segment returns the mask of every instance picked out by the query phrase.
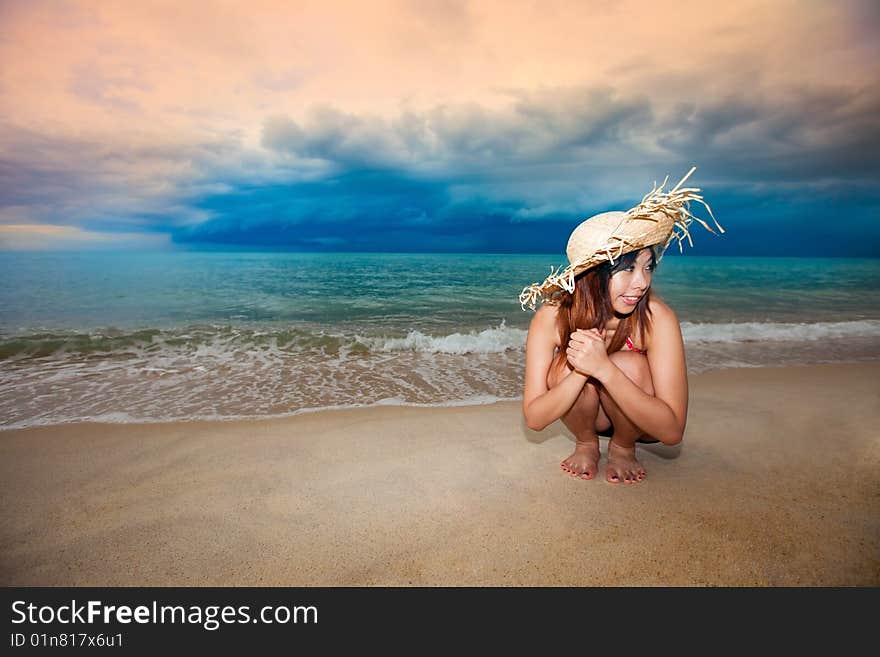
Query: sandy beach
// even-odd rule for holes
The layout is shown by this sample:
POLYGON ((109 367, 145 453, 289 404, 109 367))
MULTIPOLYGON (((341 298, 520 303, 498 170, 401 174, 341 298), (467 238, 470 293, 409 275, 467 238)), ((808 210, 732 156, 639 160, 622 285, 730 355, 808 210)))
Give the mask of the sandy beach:
POLYGON ((0 432, 2 507, 0 585, 38 586, 562 585, 566 586, 671 585, 880 585, 880 363, 723 370, 692 376, 689 424, 681 446, 642 446, 639 453, 649 477, 635 486, 573 479, 558 464, 573 448, 573 435, 558 421, 539 434, 525 427, 519 402, 452 408, 381 407, 313 413, 276 420, 147 424, 75 424, 0 432))

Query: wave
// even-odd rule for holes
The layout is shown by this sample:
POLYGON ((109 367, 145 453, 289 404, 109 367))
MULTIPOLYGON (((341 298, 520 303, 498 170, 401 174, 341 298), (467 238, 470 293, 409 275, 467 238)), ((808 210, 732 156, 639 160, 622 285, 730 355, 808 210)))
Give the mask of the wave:
MULTIPOLYGON (((43 333, 0 340, 8 355, 0 364, 0 429, 72 422, 134 423, 283 417, 302 413, 369 406, 469 405, 516 399, 523 391, 526 330, 501 324, 490 328, 432 333, 423 328, 392 336, 367 335, 364 330, 330 334, 322 329, 203 326, 174 330, 151 330, 69 334, 43 333)), ((741 367, 880 360, 880 320, 832 323, 683 323, 690 372, 741 367)))
MULTIPOLYGON (((369 335, 362 331, 344 332, 333 330, 290 327, 269 327, 257 328, 226 325, 199 325, 176 329, 145 328, 127 332, 115 328, 85 332, 38 332, 22 335, 0 337, 0 363, 29 359, 58 360, 79 357, 89 360, 144 358, 161 368, 155 358, 190 356, 223 360, 257 354, 262 358, 283 357, 299 353, 315 353, 342 359, 359 355, 410 352, 433 354, 493 354, 525 348, 527 330, 508 326, 503 320, 497 327, 437 335, 421 330, 410 330, 404 335, 369 335)), ((841 338, 880 338, 880 320, 855 320, 842 322, 791 323, 769 322, 694 323, 682 321, 681 328, 685 344, 785 341, 794 342, 841 338)))
POLYGON ((880 320, 858 320, 842 322, 793 323, 750 322, 736 323, 680 323, 685 344, 720 342, 718 343, 768 341, 811 341, 832 338, 880 337, 880 320))
POLYGON ((335 351, 344 346, 354 347, 354 340, 322 331, 310 331, 291 327, 258 329, 226 325, 193 325, 177 329, 148 328, 128 331, 112 328, 81 332, 37 332, 0 338, 0 360, 13 360, 24 358, 62 357, 66 355, 92 356, 127 355, 140 357, 164 351, 175 352, 192 352, 199 355, 241 350, 297 351, 310 349, 335 351))
POLYGON ((416 330, 410 331, 404 338, 395 338, 379 337, 369 338, 357 336, 356 340, 375 352, 413 351, 427 353, 461 354, 476 353, 497 353, 512 349, 522 349, 526 341, 527 331, 522 329, 509 328, 503 320, 498 327, 477 332, 461 333, 457 332, 449 335, 439 336, 431 336, 416 330))
POLYGON ((356 332, 348 334, 324 329, 312 330, 297 328, 267 328, 257 329, 223 325, 204 325, 179 329, 143 329, 127 332, 116 329, 85 332, 44 332, 0 338, 0 362, 27 358, 62 358, 66 356, 104 357, 117 356, 143 357, 163 353, 189 353, 199 356, 217 356, 223 353, 258 351, 278 354, 313 351, 336 356, 371 352, 378 353, 413 351, 427 353, 459 354, 476 353, 494 353, 524 348, 527 330, 508 327, 503 320, 498 327, 435 336, 419 330, 411 330, 404 336, 371 336, 356 332))

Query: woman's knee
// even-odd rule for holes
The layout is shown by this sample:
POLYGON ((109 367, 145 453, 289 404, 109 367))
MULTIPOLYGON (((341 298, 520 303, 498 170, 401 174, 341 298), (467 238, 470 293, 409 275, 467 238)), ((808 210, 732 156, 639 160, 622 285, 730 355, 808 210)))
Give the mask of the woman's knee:
POLYGON ((626 376, 647 393, 653 395, 654 391, 650 368, 647 359, 644 355, 633 352, 621 352, 612 353, 609 358, 626 376))

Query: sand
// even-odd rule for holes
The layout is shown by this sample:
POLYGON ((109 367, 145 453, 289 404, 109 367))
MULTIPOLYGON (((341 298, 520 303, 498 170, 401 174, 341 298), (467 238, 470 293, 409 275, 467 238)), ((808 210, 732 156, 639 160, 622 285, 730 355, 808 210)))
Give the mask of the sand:
POLYGON ((519 402, 452 408, 383 407, 323 412, 272 420, 121 425, 86 423, 0 432, 2 511, 0 583, 5 586, 162 586, 511 585, 515 586, 880 585, 880 363, 726 370, 692 376, 689 422, 682 445, 639 448, 648 479, 633 485, 571 479, 558 465, 573 449, 573 436, 559 421, 538 433, 525 427, 519 402))

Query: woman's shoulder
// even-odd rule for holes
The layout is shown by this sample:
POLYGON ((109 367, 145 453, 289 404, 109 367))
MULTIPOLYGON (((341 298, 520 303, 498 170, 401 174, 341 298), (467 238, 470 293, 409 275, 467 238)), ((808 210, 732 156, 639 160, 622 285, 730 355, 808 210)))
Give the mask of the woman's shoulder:
POLYGON ((551 319, 555 321, 559 308, 558 304, 554 304, 545 302, 539 307, 535 313, 535 318, 540 318, 539 321, 548 321, 551 319))
POLYGON ((670 306, 662 300, 655 297, 650 297, 648 304, 648 308, 651 314, 651 319, 655 321, 659 320, 664 321, 673 321, 678 322, 676 314, 670 306))
POLYGON ((652 336, 659 333, 669 335, 670 330, 676 333, 680 332, 679 320, 673 309, 666 303, 660 299, 656 298, 651 298, 648 305, 651 317, 650 326, 648 330, 648 340, 649 344, 652 336))
POLYGON ((553 304, 543 303, 537 310, 532 318, 530 325, 530 332, 536 332, 549 339, 553 339, 554 343, 557 342, 557 320, 558 306, 553 304))

